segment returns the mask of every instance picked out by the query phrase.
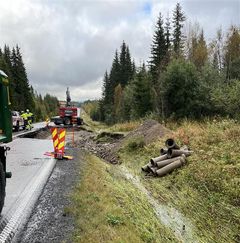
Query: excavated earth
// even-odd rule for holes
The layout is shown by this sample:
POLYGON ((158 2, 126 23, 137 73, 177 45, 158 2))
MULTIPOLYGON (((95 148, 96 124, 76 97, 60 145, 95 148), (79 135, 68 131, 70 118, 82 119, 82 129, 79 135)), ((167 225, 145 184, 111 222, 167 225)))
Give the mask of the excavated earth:
MULTIPOLYGON (((145 122, 135 130, 131 132, 124 138, 122 134, 116 133, 104 133, 96 134, 90 131, 91 130, 79 129, 74 132, 74 144, 72 140, 73 138, 72 129, 67 130, 67 143, 66 150, 68 155, 73 155, 74 159, 69 161, 63 160, 57 161, 56 165, 37 203, 27 224, 21 232, 17 236, 13 242, 19 242, 71 242, 71 234, 74 228, 74 222, 72 217, 65 212, 65 208, 69 206, 71 202, 69 196, 75 185, 81 178, 81 165, 84 159, 84 150, 92 153, 110 163, 115 164, 119 163, 118 157, 116 153, 127 140, 133 137, 143 136, 145 143, 147 144, 170 132, 156 121, 150 120, 145 122)), ((36 137, 41 138, 49 138, 49 132, 43 131, 36 137)))
POLYGON ((101 158, 110 163, 115 164, 119 163, 119 159, 117 155, 118 150, 130 139, 142 137, 145 144, 149 144, 154 141, 167 134, 171 134, 171 131, 166 128, 156 121, 154 120, 147 120, 136 129, 131 132, 125 136, 119 133, 113 133, 103 132, 97 135, 89 130, 83 130, 79 132, 79 137, 76 146, 79 148, 84 149, 96 155, 101 158))

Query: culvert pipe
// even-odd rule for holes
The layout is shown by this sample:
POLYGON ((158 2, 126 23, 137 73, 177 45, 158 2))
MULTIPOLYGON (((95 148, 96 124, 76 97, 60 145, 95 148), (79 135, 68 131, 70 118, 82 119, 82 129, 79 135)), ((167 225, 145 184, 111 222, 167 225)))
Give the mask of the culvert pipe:
POLYGON ((155 175, 156 175, 156 171, 160 168, 156 167, 152 167, 154 166, 150 167, 150 171, 155 175))
POLYGON ((154 166, 156 166, 156 163, 160 161, 164 160, 168 158, 168 154, 165 154, 158 157, 154 158, 152 158, 150 160, 151 164, 154 166))
POLYGON ((167 165, 162 168, 157 170, 156 173, 157 176, 161 177, 165 175, 182 166, 185 164, 186 160, 184 157, 181 157, 181 158, 167 165))
POLYGON ((150 161, 149 163, 141 167, 142 171, 146 172, 150 172, 150 168, 152 165, 150 161))
POLYGON ((157 162, 156 164, 159 169, 169 164, 170 164, 175 161, 181 159, 181 157, 186 158, 186 157, 183 153, 183 155, 176 157, 172 158, 157 162))
POLYGON ((166 140, 165 143, 166 147, 169 149, 180 149, 180 148, 176 143, 174 139, 170 138, 166 140))
POLYGON ((160 155, 168 154, 167 153, 168 149, 166 148, 161 148, 160 151, 160 155))
POLYGON ((168 158, 172 158, 174 157, 181 156, 183 154, 186 156, 190 156, 193 152, 194 151, 185 150, 169 149, 167 155, 168 158))

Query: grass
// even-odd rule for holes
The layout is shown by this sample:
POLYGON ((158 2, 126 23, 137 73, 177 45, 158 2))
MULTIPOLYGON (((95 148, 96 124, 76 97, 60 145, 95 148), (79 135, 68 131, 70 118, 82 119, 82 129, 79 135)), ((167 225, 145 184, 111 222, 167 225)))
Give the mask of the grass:
POLYGON ((165 137, 158 141, 135 152, 128 149, 122 149, 119 154, 123 163, 134 173, 141 176, 142 182, 151 192, 154 197, 160 201, 174 206, 189 218, 190 218, 196 229, 196 233, 203 242, 229 242, 240 242, 240 155, 239 151, 240 125, 232 120, 224 120, 220 121, 206 121, 201 123, 186 121, 179 125, 171 124, 175 126, 174 133, 174 137, 178 144, 187 144, 195 152, 188 160, 188 164, 180 170, 175 171, 170 175, 161 178, 145 179, 140 170, 141 166, 147 163, 150 158, 159 155, 159 149, 164 146, 165 137))
POLYGON ((72 240, 74 242, 131 242, 178 242, 174 237, 170 231, 159 223, 151 206, 148 202, 144 195, 139 192, 119 171, 117 166, 107 164, 96 157, 91 155, 86 155, 86 161, 82 168, 83 174, 81 180, 75 189, 72 195, 72 206, 65 210, 73 215, 76 221, 76 225, 72 240))
MULTIPOLYGON (((159 149, 164 146, 164 142, 166 138, 162 138, 155 142, 147 146, 139 145, 134 141, 129 141, 124 149, 121 149, 119 153, 122 163, 133 173, 140 176, 142 184, 151 191, 151 195, 155 197, 159 202, 172 205, 185 215, 190 219, 201 242, 216 242, 223 243, 240 242, 240 154, 239 152, 240 124, 232 120, 218 120, 199 122, 190 121, 186 120, 179 124, 172 122, 166 126, 174 131, 173 136, 179 145, 187 144, 194 151, 193 155, 189 157, 187 165, 169 175, 162 178, 146 178, 141 172, 141 166, 147 163, 151 157, 159 156, 159 149)), ((99 123, 92 122, 91 125, 98 131, 103 129, 116 132, 121 131, 129 131, 141 123, 140 121, 132 124, 118 124, 112 127, 108 127, 99 123)), ((105 217, 108 223, 112 227, 125 227, 125 218, 117 214, 107 212, 105 217)), ((125 193, 127 193, 131 185, 123 181, 125 193)), ((155 234, 150 234, 149 239, 154 239, 155 234)), ((132 201, 125 201, 131 207, 132 201)), ((118 188, 113 182, 114 189, 118 188)), ((113 176, 119 178, 113 172, 113 176)), ((139 218, 138 214, 135 218, 139 218)))
POLYGON ((127 133, 133 130, 140 125, 142 121, 141 120, 126 122, 122 123, 118 123, 111 126, 109 126, 100 122, 94 121, 90 118, 88 114, 82 108, 81 113, 82 111, 81 115, 84 121, 88 126, 90 129, 98 133, 100 133, 104 131, 109 132, 118 132, 127 133))

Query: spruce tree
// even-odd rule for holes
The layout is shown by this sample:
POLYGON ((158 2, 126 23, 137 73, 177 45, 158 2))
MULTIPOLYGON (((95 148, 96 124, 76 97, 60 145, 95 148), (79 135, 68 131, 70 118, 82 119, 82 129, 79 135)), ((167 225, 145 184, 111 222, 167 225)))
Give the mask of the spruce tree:
POLYGON ((120 73, 119 78, 120 78, 119 82, 121 85, 123 89, 128 83, 131 79, 133 75, 132 64, 131 57, 130 53, 129 48, 124 41, 123 42, 120 49, 120 58, 119 62, 120 66, 120 73))
POLYGON ((182 34, 183 22, 184 22, 186 18, 183 11, 181 6, 179 2, 178 4, 177 2, 175 10, 173 12, 173 49, 175 56, 175 57, 179 58, 178 57, 182 56, 183 52, 183 32, 182 34))
POLYGON ((12 109, 14 109, 16 104, 17 104, 16 100, 14 99, 16 90, 15 85, 15 83, 12 78, 12 69, 11 56, 11 52, 8 46, 6 44, 2 53, 2 61, 1 68, 8 76, 8 77, 10 84, 10 99, 11 101, 12 109))
POLYGON ((112 103, 114 98, 114 92, 115 88, 120 82, 121 77, 120 76, 121 69, 119 59, 118 51, 115 52, 115 57, 114 57, 110 72, 109 79, 109 96, 111 97, 110 99, 110 103, 112 103))
POLYGON ((171 28, 170 23, 170 19, 171 18, 167 17, 165 25, 165 33, 166 49, 166 65, 168 64, 170 60, 171 50, 171 34, 170 32, 171 28))
POLYGON ((143 64, 139 71, 136 75, 133 81, 133 111, 132 113, 134 114, 135 118, 144 117, 147 113, 147 112, 151 111, 152 106, 151 97, 150 86, 149 77, 145 67, 145 64, 143 64))
POLYGON ((163 70, 164 66, 164 62, 166 57, 167 50, 167 46, 166 42, 164 29, 163 24, 163 19, 161 13, 160 13, 157 21, 156 28, 155 33, 154 31, 153 39, 151 47, 151 55, 149 63, 150 65, 150 71, 152 76, 153 82, 153 84, 156 84, 158 79, 159 73, 163 70))
POLYGON ((20 49, 17 45, 15 50, 15 48, 13 48, 12 53, 12 67, 13 79, 16 85, 16 92, 18 104, 18 110, 22 110, 27 109, 33 110, 34 108, 34 104, 33 99, 30 88, 25 67, 20 50, 20 49))

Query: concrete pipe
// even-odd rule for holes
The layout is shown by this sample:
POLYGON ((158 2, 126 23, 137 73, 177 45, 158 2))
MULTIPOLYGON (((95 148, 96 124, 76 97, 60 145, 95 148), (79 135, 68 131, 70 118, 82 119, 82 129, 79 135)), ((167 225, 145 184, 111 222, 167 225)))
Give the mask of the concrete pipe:
POLYGON ((150 171, 155 175, 156 175, 156 171, 158 170, 158 167, 150 167, 150 171))
POLYGON ((162 155, 158 157, 150 159, 151 164, 154 166, 156 166, 156 162, 158 162, 164 160, 168 158, 167 156, 169 155, 165 154, 163 155, 162 155))
POLYGON ((184 154, 183 155, 169 159, 157 162, 156 164, 159 169, 167 165, 172 163, 173 162, 182 158, 182 156, 185 160, 186 156, 184 154))
POLYGON ((142 171, 146 172, 150 172, 150 166, 152 165, 150 161, 149 163, 141 167, 142 171))
POLYGON ((175 161, 170 164, 165 166, 162 168, 157 170, 156 173, 157 176, 161 177, 171 172, 175 169, 180 167, 184 165, 186 160, 185 158, 181 157, 181 158, 175 161))
POLYGON ((169 149, 167 155, 168 158, 172 158, 174 157, 181 156, 183 154, 186 156, 190 156, 193 152, 194 151, 185 150, 169 149))
POLYGON ((175 139, 170 138, 166 140, 165 144, 168 149, 180 149, 180 148, 176 143, 174 140, 175 139))
POLYGON ((160 155, 168 154, 167 153, 168 149, 166 148, 161 148, 160 151, 160 155))

